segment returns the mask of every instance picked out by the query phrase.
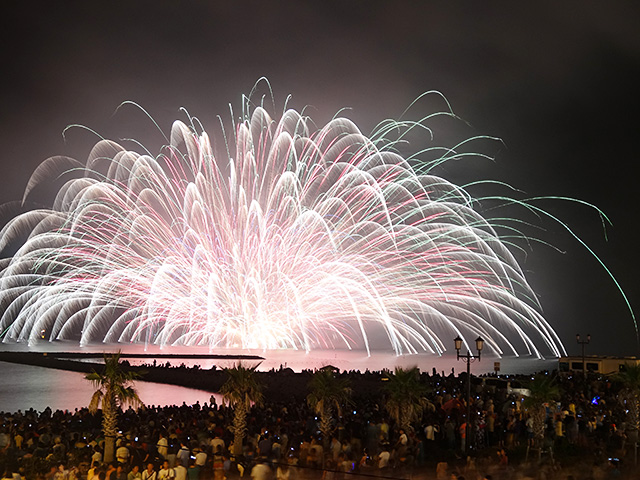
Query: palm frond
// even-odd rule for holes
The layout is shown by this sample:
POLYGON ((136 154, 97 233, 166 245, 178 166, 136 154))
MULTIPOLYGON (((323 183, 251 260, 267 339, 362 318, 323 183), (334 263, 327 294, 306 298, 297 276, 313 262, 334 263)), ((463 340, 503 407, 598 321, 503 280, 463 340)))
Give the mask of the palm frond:
POLYGON ((420 381, 420 373, 417 367, 406 369, 400 367, 396 367, 394 373, 390 373, 387 378, 387 382, 384 387, 385 393, 385 408, 389 414, 399 426, 406 428, 410 423, 419 419, 425 410, 436 409, 433 405, 426 397, 429 390, 427 386, 420 381))
POLYGON ((100 390, 96 390, 93 394, 88 406, 88 410, 92 413, 98 412, 97 411, 101 403, 102 398, 104 393, 100 390))
POLYGON ((240 406, 248 408, 252 402, 257 405, 261 405, 263 401, 263 386, 256 376, 256 370, 257 366, 250 367, 246 367, 239 362, 235 367, 225 369, 228 376, 227 380, 220 389, 220 393, 226 401, 233 407, 240 406))

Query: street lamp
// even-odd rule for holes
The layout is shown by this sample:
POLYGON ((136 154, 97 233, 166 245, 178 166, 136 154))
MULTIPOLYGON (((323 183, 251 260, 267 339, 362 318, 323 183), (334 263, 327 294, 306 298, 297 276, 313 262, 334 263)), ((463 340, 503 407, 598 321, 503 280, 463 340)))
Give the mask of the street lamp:
POLYGON ((470 368, 470 364, 477 359, 479 361, 481 357, 481 353, 484 345, 484 340, 479 336, 475 341, 476 347, 478 354, 473 356, 468 350, 465 355, 461 355, 460 352, 463 342, 459 335, 454 339, 454 343, 457 354, 457 360, 463 359, 466 363, 467 367, 467 410, 465 434, 465 455, 468 454, 469 449, 471 429, 470 420, 471 411, 470 407, 471 397, 471 387, 470 368))
POLYGON ((585 345, 589 344, 591 336, 588 333, 586 340, 581 341, 580 334, 576 334, 576 337, 577 343, 581 345, 582 349, 582 364, 583 374, 586 379, 587 374, 585 359, 585 345))

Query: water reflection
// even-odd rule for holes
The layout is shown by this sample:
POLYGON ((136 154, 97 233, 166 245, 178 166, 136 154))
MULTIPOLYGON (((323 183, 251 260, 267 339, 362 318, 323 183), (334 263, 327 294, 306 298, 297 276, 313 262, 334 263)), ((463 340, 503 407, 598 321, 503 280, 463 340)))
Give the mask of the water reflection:
MULTIPOLYGON (((244 364, 250 366, 257 365, 259 371, 268 371, 272 369, 291 368, 296 371, 317 369, 327 365, 332 365, 342 370, 370 371, 416 366, 429 374, 434 369, 439 373, 450 374, 453 370, 456 375, 467 368, 462 362, 456 362, 455 355, 439 356, 427 354, 397 356, 390 352, 376 353, 370 356, 361 351, 317 351, 307 352, 282 350, 278 351, 217 350, 212 351, 205 347, 163 347, 128 344, 106 345, 102 343, 80 348, 76 342, 43 342, 33 347, 22 344, 4 344, 0 347, 5 351, 112 353, 122 350, 122 358, 134 365, 145 364, 167 364, 177 367, 183 364, 188 367, 198 365, 205 369, 230 367, 237 363, 237 359, 217 359, 188 358, 194 354, 244 355, 262 356, 265 360, 243 360, 244 364), (154 357, 159 354, 184 355, 176 358, 154 357), (134 353, 148 355, 144 358, 131 358, 126 355, 134 353)), ((80 373, 0 362, 0 410, 13 411, 31 408, 42 410, 48 406, 54 409, 72 409, 84 407, 89 403, 93 389, 80 373)), ((136 385, 145 404, 156 405, 192 404, 209 402, 210 392, 180 387, 137 381, 136 385)), ((543 360, 527 358, 494 358, 488 355, 472 365, 472 373, 477 374, 493 372, 494 361, 500 361, 500 373, 531 373, 542 370, 557 368, 557 359, 543 360)), ((86 361, 102 363, 103 359, 93 358, 86 361)), ((222 402, 218 395, 217 402, 222 402)))
MULTIPOLYGON (((54 369, 0 362, 0 411, 14 412, 18 410, 26 410, 30 408, 41 411, 48 406, 54 410, 72 410, 87 406, 94 391, 91 383, 84 379, 84 374, 76 372, 70 372, 54 369)), ((148 405, 180 405, 184 402, 189 405, 196 403, 208 403, 211 396, 210 392, 183 387, 138 381, 135 385, 143 402, 148 405)), ((215 394, 217 403, 221 403, 221 395, 215 394)))

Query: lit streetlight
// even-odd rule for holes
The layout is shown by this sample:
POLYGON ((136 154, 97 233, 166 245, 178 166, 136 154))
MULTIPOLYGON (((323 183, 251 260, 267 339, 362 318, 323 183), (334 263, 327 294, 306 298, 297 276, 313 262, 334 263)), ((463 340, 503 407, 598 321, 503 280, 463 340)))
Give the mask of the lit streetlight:
POLYGON ((460 352, 464 340, 458 335, 454 340, 454 343, 457 354, 457 360, 463 359, 467 365, 467 399, 466 397, 467 406, 465 436, 465 454, 468 454, 471 437, 471 410, 470 406, 471 400, 471 387, 470 368, 470 364, 477 359, 479 362, 484 343, 484 340, 479 336, 475 341, 476 347, 478 354, 473 356, 468 350, 465 355, 461 355, 460 352))

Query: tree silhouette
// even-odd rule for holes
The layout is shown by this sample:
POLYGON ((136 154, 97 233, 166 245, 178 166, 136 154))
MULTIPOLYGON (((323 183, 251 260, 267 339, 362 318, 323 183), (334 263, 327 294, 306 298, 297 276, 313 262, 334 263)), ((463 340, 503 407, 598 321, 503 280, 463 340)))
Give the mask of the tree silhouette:
POLYGON ((256 370, 258 365, 251 367, 246 367, 239 363, 233 367, 224 369, 229 377, 219 390, 224 399, 234 410, 234 417, 231 429, 234 436, 234 453, 239 456, 242 452, 242 443, 247 431, 246 417, 252 405, 261 405, 263 401, 263 386, 256 376, 256 370))
POLYGON ((420 419, 424 411, 428 409, 435 409, 433 405, 426 397, 428 390, 427 386, 420 382, 420 373, 417 367, 406 369, 400 367, 396 367, 394 373, 389 373, 387 377, 387 382, 384 387, 385 395, 385 408, 398 427, 407 430, 412 422, 420 419))
POLYGON ((104 355, 105 366, 101 374, 95 371, 84 376, 87 380, 91 381, 96 390, 92 396, 88 408, 91 413, 96 413, 101 405, 102 409, 102 426, 105 439, 104 462, 112 462, 114 458, 115 441, 117 433, 117 417, 121 407, 128 404, 135 408, 144 406, 132 384, 140 375, 136 372, 124 370, 120 362, 121 353, 119 350, 115 355, 104 355))
POLYGON ((614 379, 621 383, 623 387, 622 397, 626 403, 626 408, 628 411, 629 425, 631 426, 629 438, 630 442, 635 444, 638 440, 638 433, 640 430, 640 365, 626 364, 625 369, 615 374, 614 379))
POLYGON ((560 390, 553 377, 543 374, 537 374, 528 385, 531 394, 525 398, 523 405, 531 417, 533 422, 533 430, 534 444, 538 447, 542 447, 544 438, 546 411, 545 404, 557 400, 560 396, 560 390))
POLYGON ((338 417, 342 416, 342 405, 349 404, 352 391, 349 385, 348 379, 337 377, 331 367, 325 367, 315 372, 308 386, 310 391, 307 397, 307 403, 319 417, 319 428, 322 435, 325 449, 327 448, 330 440, 330 436, 333 430, 333 413, 337 413, 338 417))

